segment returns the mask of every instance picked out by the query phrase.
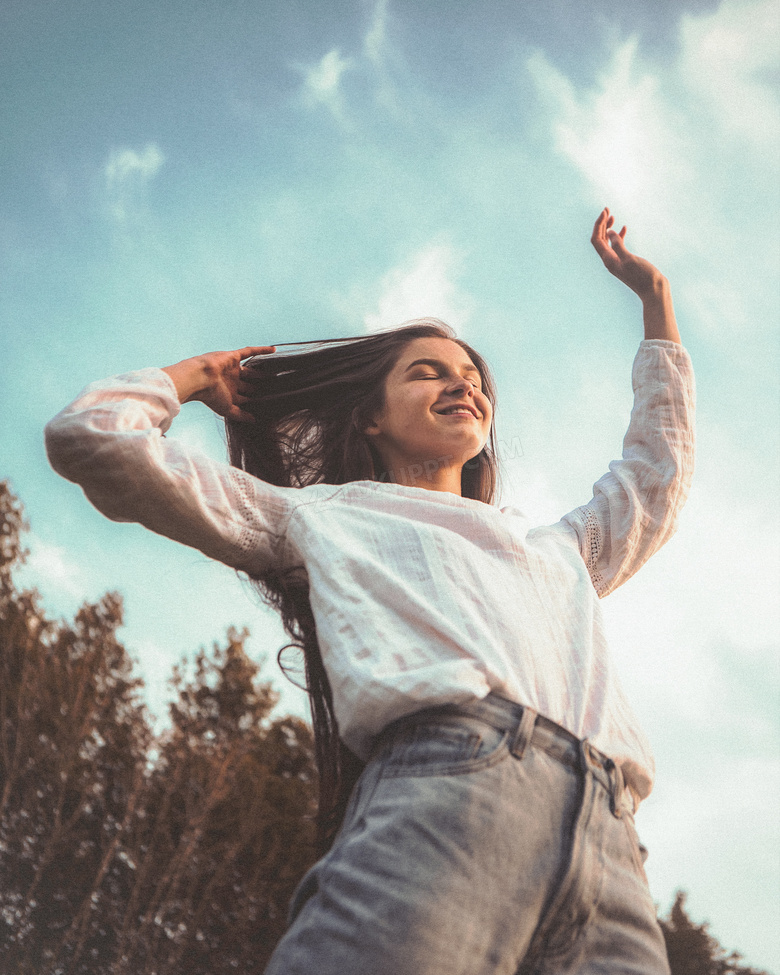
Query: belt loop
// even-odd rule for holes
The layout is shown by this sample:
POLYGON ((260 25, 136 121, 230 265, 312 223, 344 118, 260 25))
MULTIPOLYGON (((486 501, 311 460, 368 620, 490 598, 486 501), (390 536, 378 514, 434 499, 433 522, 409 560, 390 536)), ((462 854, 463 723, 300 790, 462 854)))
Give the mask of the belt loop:
POLYGON ((583 771, 587 771, 590 765, 600 766, 607 775, 610 799, 610 809, 615 818, 622 819, 622 801, 625 785, 622 768, 611 759, 603 755, 595 749, 587 739, 582 739, 580 749, 580 758, 583 771))
POLYGON ((522 759, 532 737, 537 717, 537 712, 527 707, 523 707, 522 713, 510 750, 513 755, 519 759, 522 759))
POLYGON ((612 787, 611 802, 611 807, 613 815, 619 819, 622 817, 622 799, 625 786, 622 768, 609 758, 608 761, 608 770, 612 787))
POLYGON ((586 738, 580 740, 579 745, 579 755, 581 771, 584 773, 588 771, 592 762, 591 754, 592 748, 588 739, 586 738))

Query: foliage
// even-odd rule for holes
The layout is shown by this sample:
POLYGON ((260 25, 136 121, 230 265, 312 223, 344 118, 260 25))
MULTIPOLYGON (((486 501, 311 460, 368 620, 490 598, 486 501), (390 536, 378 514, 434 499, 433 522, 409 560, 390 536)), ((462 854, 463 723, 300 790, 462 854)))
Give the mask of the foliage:
POLYGON ((12 571, 23 558, 24 512, 6 484, 0 481, 0 971, 29 975, 92 975, 261 972, 284 927, 287 903, 299 878, 313 860, 313 762, 311 732, 301 720, 270 716, 277 699, 243 649, 246 633, 229 632, 226 647, 198 653, 190 677, 179 667, 173 677, 177 698, 171 709, 171 729, 154 738, 129 656, 115 634, 122 621, 122 602, 114 593, 81 608, 72 624, 46 618, 36 593, 16 591, 12 571))
POLYGON ((313 758, 311 734, 305 723, 290 717, 267 722, 276 700, 268 685, 255 685, 256 669, 243 650, 244 635, 231 630, 225 650, 216 646, 210 659, 202 651, 196 659, 194 676, 188 681, 177 673, 178 700, 172 707, 173 727, 158 744, 160 752, 148 781, 143 818, 135 822, 133 842, 137 881, 118 952, 121 963, 112 971, 174 973, 262 972, 272 949, 284 930, 287 905, 297 881, 313 860, 313 758))
POLYGON ((660 920, 666 943, 672 975, 767 975, 766 972, 741 964, 741 955, 736 952, 728 953, 709 932, 707 923, 697 924, 690 919, 685 909, 686 893, 678 891, 667 918, 660 920))

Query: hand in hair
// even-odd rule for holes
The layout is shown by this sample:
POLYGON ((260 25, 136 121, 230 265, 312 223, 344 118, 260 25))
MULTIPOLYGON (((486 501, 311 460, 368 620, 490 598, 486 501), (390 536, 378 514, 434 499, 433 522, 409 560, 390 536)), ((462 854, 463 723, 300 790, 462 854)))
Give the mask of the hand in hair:
POLYGON ((626 232, 625 226, 618 232, 613 229, 614 218, 607 207, 599 215, 594 226, 591 241, 607 270, 638 295, 643 304, 645 339, 662 339, 681 342, 676 323, 668 281, 662 273, 648 261, 630 252, 624 243, 626 232))
POLYGON ((241 422, 254 422, 254 417, 243 409, 257 391, 245 381, 241 361, 251 356, 272 353, 276 348, 272 346, 242 348, 232 351, 220 351, 192 357, 163 369, 174 383, 181 403, 197 400, 202 402, 220 416, 241 422))

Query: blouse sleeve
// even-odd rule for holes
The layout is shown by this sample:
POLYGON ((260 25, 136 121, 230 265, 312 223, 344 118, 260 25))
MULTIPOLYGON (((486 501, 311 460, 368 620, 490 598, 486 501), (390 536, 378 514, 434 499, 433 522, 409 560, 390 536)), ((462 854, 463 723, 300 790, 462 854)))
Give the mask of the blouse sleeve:
POLYGON ((633 373, 634 406, 623 446, 622 459, 611 462, 608 472, 595 483, 593 500, 564 517, 563 521, 576 531, 582 556, 599 597, 606 596, 633 575, 675 533, 678 516, 687 498, 694 465, 694 431, 695 387, 689 354, 679 344, 664 340, 645 340, 641 344, 634 362, 633 373))
POLYGON ((268 569, 275 561, 280 542, 297 499, 297 490, 269 485, 228 464, 215 462, 201 453, 164 436, 180 409, 175 387, 166 373, 159 369, 146 369, 90 384, 45 427, 47 455, 55 471, 81 486, 90 502, 111 520, 137 522, 156 532, 200 550, 209 557, 252 574, 268 569))

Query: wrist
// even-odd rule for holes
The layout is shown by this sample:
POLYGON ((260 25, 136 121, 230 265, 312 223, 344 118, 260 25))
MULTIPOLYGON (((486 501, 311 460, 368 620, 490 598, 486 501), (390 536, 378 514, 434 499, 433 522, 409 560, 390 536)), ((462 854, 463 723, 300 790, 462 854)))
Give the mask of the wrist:
POLYGON ((662 276, 654 281, 652 289, 642 296, 644 331, 645 340, 657 339, 681 342, 674 311, 670 287, 667 279, 662 276))
POLYGON ((202 357, 197 356, 163 368, 174 383, 180 403, 184 404, 189 401, 200 399, 202 395, 210 386, 209 370, 202 357))
POLYGON ((638 295, 644 305, 662 304, 671 302, 671 292, 669 282, 667 278, 659 272, 653 277, 649 283, 638 295))

